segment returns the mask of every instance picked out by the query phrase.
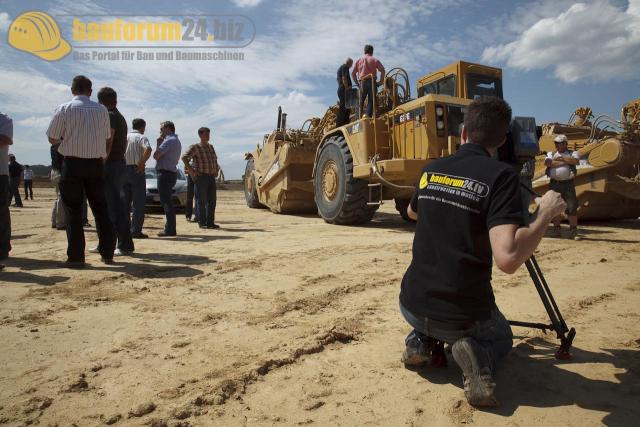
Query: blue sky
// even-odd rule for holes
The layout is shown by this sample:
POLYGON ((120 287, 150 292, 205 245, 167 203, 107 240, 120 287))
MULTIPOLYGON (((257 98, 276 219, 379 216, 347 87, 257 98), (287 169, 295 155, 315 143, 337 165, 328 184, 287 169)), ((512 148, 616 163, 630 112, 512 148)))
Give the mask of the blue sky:
MULTIPOLYGON (((213 129, 213 138, 226 178, 240 178, 244 170, 243 154, 253 149, 274 126, 277 106, 282 104, 291 126, 299 126, 305 119, 323 114, 327 106, 335 103, 335 71, 347 55, 357 59, 365 43, 374 44, 376 56, 389 68, 399 66, 408 70, 415 95, 415 79, 459 58, 504 68, 504 93, 516 115, 535 116, 538 122, 565 121, 577 106, 589 106, 597 113, 606 113, 618 117, 622 104, 640 96, 640 0, 608 0, 581 2, 557 0, 515 1, 444 0, 292 1, 259 0, 163 2, 157 1, 0 1, 0 110, 14 117, 14 152, 23 164, 48 164, 48 143, 44 134, 54 107, 70 98, 69 83, 75 74, 85 74, 94 81, 94 94, 101 86, 111 86, 119 93, 119 108, 129 122, 135 117, 146 118, 149 136, 155 136, 160 120, 173 120, 184 146, 197 141, 197 127, 207 126, 213 129), (57 62, 47 62, 7 45, 7 30, 12 20, 27 10, 40 10, 53 16, 67 14, 194 16, 200 14, 242 14, 255 22, 256 38, 248 47, 234 50, 244 52, 245 61, 145 61, 78 61, 70 55, 57 62)), ((70 24, 59 19, 64 38, 71 37, 70 24)))

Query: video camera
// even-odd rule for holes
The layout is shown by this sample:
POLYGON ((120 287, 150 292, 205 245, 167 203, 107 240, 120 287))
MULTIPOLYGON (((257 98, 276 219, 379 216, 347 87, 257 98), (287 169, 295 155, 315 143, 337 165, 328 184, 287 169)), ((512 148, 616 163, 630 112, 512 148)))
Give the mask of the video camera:
POLYGON ((536 125, 535 118, 531 117, 514 117, 511 122, 509 131, 507 135, 506 141, 498 150, 497 156, 499 161, 507 163, 513 167, 523 176, 533 177, 533 161, 535 157, 539 152, 539 129, 536 125))

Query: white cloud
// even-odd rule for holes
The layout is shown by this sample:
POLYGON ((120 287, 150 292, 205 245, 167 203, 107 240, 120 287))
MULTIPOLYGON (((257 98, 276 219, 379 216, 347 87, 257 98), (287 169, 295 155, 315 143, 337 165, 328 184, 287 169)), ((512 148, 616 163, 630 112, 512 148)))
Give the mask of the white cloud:
POLYGON ((0 15, 0 30, 5 31, 7 31, 11 23, 11 20, 9 14, 5 12, 1 12, 0 15))
POLYGON ((530 70, 552 68, 556 77, 566 82, 575 82, 582 79, 601 81, 620 79, 637 79, 640 66, 640 0, 631 0, 626 10, 616 7, 605 1, 596 1, 592 3, 575 3, 564 12, 551 17, 540 19, 518 35, 514 41, 485 48, 481 60, 489 62, 505 62, 510 67, 523 70, 530 70))
POLYGON ((30 116, 23 119, 18 120, 17 123, 18 126, 29 127, 47 128, 51 120, 51 115, 45 116, 30 116))
MULTIPOLYGON (((174 121, 184 145, 195 142, 197 128, 204 125, 211 127, 222 161, 229 161, 238 171, 230 170, 222 164, 228 177, 242 175, 237 155, 226 156, 253 148, 262 141, 262 136, 274 128, 277 106, 282 104, 291 127, 299 127, 306 118, 322 115, 327 107, 336 101, 334 85, 335 71, 346 56, 359 57, 365 43, 374 44, 376 54, 388 69, 394 66, 406 67, 413 77, 426 71, 423 65, 455 58, 450 45, 416 34, 433 13, 456 3, 446 0, 419 1, 387 0, 353 0, 349 2, 300 0, 274 3, 272 11, 277 20, 266 22, 251 45, 241 50, 245 55, 245 61, 134 61, 82 61, 69 59, 54 65, 47 64, 49 79, 34 71, 4 73, 0 83, 0 96, 11 101, 4 108, 17 115, 22 124, 16 132, 28 143, 40 147, 46 124, 44 118, 60 103, 69 100, 69 79, 75 74, 85 74, 92 79, 95 91, 102 86, 109 85, 118 91, 119 108, 130 123, 133 117, 144 117, 148 124, 148 135, 155 135, 159 121, 170 119, 174 121), (319 92, 318 88, 328 86, 332 88, 328 93, 319 92)), ((62 0, 56 13, 69 13, 73 8, 74 0, 62 0)))
POLYGON ((7 68, 2 67, 0 70, 1 79, 0 80, 0 94, 2 97, 2 108, 8 112, 14 113, 37 114, 42 115, 51 114, 57 105, 69 99, 70 95, 69 85, 59 83, 32 69, 27 69, 23 71, 17 71, 7 68))
POLYGON ((249 8, 254 7, 260 4, 264 0, 233 0, 233 3, 237 6, 243 8, 249 8))

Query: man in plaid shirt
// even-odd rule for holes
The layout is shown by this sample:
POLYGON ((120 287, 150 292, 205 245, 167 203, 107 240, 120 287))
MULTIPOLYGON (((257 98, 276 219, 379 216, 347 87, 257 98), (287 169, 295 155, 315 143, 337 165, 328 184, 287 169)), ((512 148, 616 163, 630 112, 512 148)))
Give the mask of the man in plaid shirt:
POLYGON ((217 156, 213 146, 209 143, 210 137, 210 129, 206 127, 202 127, 197 131, 200 138, 200 143, 191 145, 182 158, 185 166, 185 170, 191 176, 195 183, 195 196, 197 201, 198 215, 198 221, 200 228, 216 229, 221 227, 214 223, 216 202, 216 178, 220 170, 217 160, 217 156))

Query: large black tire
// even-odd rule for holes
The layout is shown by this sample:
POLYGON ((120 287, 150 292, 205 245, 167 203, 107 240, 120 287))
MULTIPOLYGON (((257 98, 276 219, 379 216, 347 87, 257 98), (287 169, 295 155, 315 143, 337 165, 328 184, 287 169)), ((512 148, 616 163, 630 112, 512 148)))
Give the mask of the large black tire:
POLYGON ((244 179, 243 183, 245 199, 248 207, 253 208, 265 208, 259 201, 255 179, 253 174, 254 166, 254 159, 252 158, 247 161, 245 169, 244 179))
POLYGON ((323 145, 317 164, 314 179, 314 196, 319 215, 328 223, 342 225, 354 225, 366 223, 371 220, 378 207, 377 205, 367 205, 369 197, 367 181, 353 178, 353 158, 343 136, 333 136, 323 145))
POLYGON ((416 221, 410 218, 407 213, 407 209, 410 203, 410 199, 405 199, 395 198, 395 206, 398 211, 403 219, 406 221, 415 223, 416 221))

